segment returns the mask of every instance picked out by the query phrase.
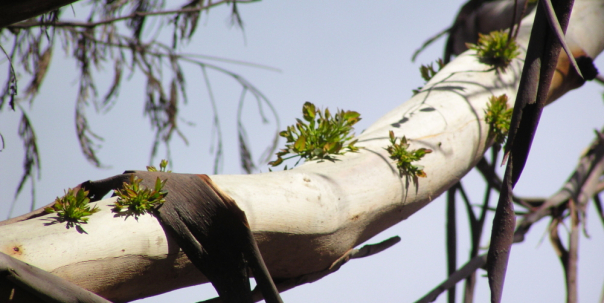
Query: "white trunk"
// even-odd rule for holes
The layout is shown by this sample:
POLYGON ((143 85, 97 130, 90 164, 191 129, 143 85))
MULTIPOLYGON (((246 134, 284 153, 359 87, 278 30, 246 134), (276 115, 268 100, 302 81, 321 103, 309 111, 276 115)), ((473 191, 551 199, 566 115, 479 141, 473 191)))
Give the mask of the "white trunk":
MULTIPOLYGON (((275 278, 293 277, 326 269, 331 263, 350 249, 389 227, 407 218, 437 197, 466 174, 481 157, 490 144, 487 137, 488 127, 484 121, 484 112, 489 96, 507 94, 513 106, 523 62, 515 59, 505 74, 488 71, 489 67, 478 62, 472 52, 466 52, 449 64, 425 86, 430 91, 420 93, 387 114, 358 136, 361 151, 340 156, 336 162, 308 162, 292 170, 252 175, 219 175, 210 177, 220 188, 231 196, 245 212, 261 249, 266 263, 275 278), (411 139, 411 149, 425 147, 433 150, 420 163, 429 177, 419 179, 417 186, 410 180, 401 177, 385 149, 388 144, 388 130, 411 139)), ((155 218, 147 215, 137 219, 114 218, 109 206, 114 198, 97 202, 102 211, 93 215, 84 227, 88 234, 81 234, 60 224, 43 226, 50 221, 47 216, 0 227, 0 251, 60 276, 112 300, 131 300, 206 281, 179 251, 177 245, 167 237, 155 218)), ((574 50, 581 50, 594 59, 604 48, 604 1, 576 1, 567 36, 574 50)), ((528 41, 532 16, 524 20, 518 41, 522 46, 522 58, 528 41)))

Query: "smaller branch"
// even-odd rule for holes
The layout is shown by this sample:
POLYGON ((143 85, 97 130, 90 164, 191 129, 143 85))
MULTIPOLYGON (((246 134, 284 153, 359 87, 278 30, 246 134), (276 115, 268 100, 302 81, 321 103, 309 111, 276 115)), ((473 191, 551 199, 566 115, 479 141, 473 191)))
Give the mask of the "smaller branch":
MULTIPOLYGON (((583 199, 593 198, 601 218, 604 224, 604 211, 599 198, 596 193, 602 190, 599 178, 604 171, 604 134, 596 132, 597 136, 586 153, 581 158, 577 167, 567 182, 560 191, 542 203, 542 205, 539 209, 524 216, 514 233, 514 243, 522 242, 531 225, 548 215, 550 215, 552 210, 566 202, 573 197, 580 197, 579 204, 586 203, 583 199)), ((472 258, 472 259, 438 286, 425 296, 416 302, 432 302, 443 292, 462 279, 470 278, 476 269, 483 267, 486 263, 486 254, 472 258), (484 258, 484 263, 475 263, 480 258, 484 258), (458 275, 462 275, 461 279, 458 275)), ((495 174, 489 173, 490 167, 487 161, 481 158, 482 167, 479 169, 489 184, 494 184, 488 181, 496 179, 487 177, 495 174)), ((557 249, 557 251, 562 252, 566 250, 557 249)), ((551 223, 557 226, 557 221, 551 223)), ((554 245, 554 249, 561 247, 554 245)), ((480 214, 482 220, 484 215, 480 214)))
MULTIPOLYGON (((16 74, 13 64, 12 60, 12 56, 13 52, 12 51, 10 56, 0 44, 0 49, 5 55, 9 64, 9 79, 3 95, 7 92, 10 96, 10 100, 9 104, 12 110, 15 111, 15 97, 18 91, 17 85, 16 74)), ((0 108, 2 107, 3 99, 0 102, 0 108)), ((3 141, 2 139, 2 143, 4 143, 3 141)))
MULTIPOLYGON (((482 175, 485 180, 491 187, 501 193, 502 181, 499 176, 495 173, 494 169, 491 169, 491 164, 483 157, 475 166, 482 175)), ((543 198, 524 198, 513 196, 512 201, 517 204, 530 210, 541 205, 546 200, 543 198)))
MULTIPOLYGON (((279 292, 282 292, 303 284, 314 282, 338 270, 343 265, 351 259, 364 258, 378 253, 400 242, 400 237, 395 236, 379 243, 366 245, 358 249, 351 249, 341 257, 332 263, 332 265, 327 269, 323 271, 309 274, 279 282, 277 285, 279 292)), ((257 296, 254 296, 255 302, 261 301, 261 297, 256 300, 257 296)))
POLYGON ((549 235, 550 241, 552 245, 562 264, 565 274, 565 276, 568 271, 568 267, 567 269, 568 264, 566 261, 568 258, 568 250, 565 248, 559 235, 558 227, 562 222, 563 218, 559 215, 553 218, 549 226, 549 235))
POLYGON ((150 12, 134 12, 128 15, 103 20, 95 22, 66 21, 58 22, 32 22, 28 21, 8 26, 9 29, 19 29, 37 27, 45 26, 60 27, 74 27, 93 28, 98 26, 131 19, 150 16, 156 16, 176 14, 197 13, 225 3, 230 3, 234 2, 241 3, 250 3, 259 1, 261 0, 223 0, 216 2, 211 2, 205 6, 193 8, 187 8, 171 10, 150 12))
MULTIPOLYGON (((275 279, 275 283, 279 292, 283 292, 306 283, 312 283, 330 274, 335 272, 343 265, 351 259, 362 258, 376 254, 396 244, 400 241, 400 237, 395 236, 379 243, 366 245, 358 249, 351 249, 335 261, 332 264, 328 269, 318 272, 312 273, 289 279, 279 280, 275 279)), ((254 302, 258 302, 263 300, 262 294, 256 286, 252 294, 254 302)), ((215 303, 222 302, 219 297, 197 302, 198 303, 215 303)))
POLYGON ((576 61, 569 47, 566 42, 564 30, 561 27, 556 16, 551 0, 542 0, 541 3, 545 8, 545 11, 547 15, 547 20, 552 30, 555 34, 559 42, 563 49, 566 53, 572 65, 575 69, 578 75, 582 78, 584 78, 576 61))
MULTIPOLYGON (((488 182, 486 187, 480 214, 478 220, 474 219, 476 221, 471 228, 471 241, 472 245, 470 255, 470 260, 478 255, 482 233, 484 229, 484 223, 486 218, 486 214, 489 207, 489 203, 492 189, 492 184, 488 182)), ((474 300, 474 293, 476 282, 476 273, 474 272, 466 278, 463 301, 465 303, 472 303, 474 300)), ((492 162, 488 167, 487 171, 492 173, 492 175, 496 176, 495 169, 495 165, 500 148, 492 148, 492 162)), ((471 210, 470 205, 467 205, 469 211, 471 210)), ((486 161, 483 156, 482 160, 486 161)), ((473 210, 471 215, 474 215, 473 210)))
POLYGON ((600 74, 598 74, 595 79, 595 80, 601 84, 604 84, 604 76, 603 76, 600 74))
POLYGON ((226 58, 214 56, 195 54, 189 53, 181 53, 180 56, 183 57, 196 58, 194 57, 200 58, 223 62, 233 64, 258 68, 281 73, 283 71, 278 68, 266 65, 249 62, 245 61, 226 58))
MULTIPOLYGON (((509 47, 509 45, 513 39, 512 40, 515 24, 516 26, 516 19, 518 0, 514 0, 514 5, 512 19, 509 29, 508 34, 508 39, 507 44, 509 47)), ((517 27, 521 27, 519 23, 517 27)), ((527 1, 524 3, 526 4, 529 2, 527 1)), ((519 21, 518 24, 520 21, 519 19, 519 21)))
POLYGON ((489 249, 486 267, 487 271, 492 303, 497 303, 501 302, 508 261, 514 236, 514 231, 516 220, 512 199, 514 182, 513 177, 513 166, 515 154, 512 154, 507 164, 503 182, 504 185, 500 194, 496 210, 494 217, 490 240, 491 244, 489 249))
POLYGON ((593 196, 594 203, 596 207, 598 214, 603 224, 604 224, 604 211, 601 200, 597 194, 593 196))
MULTIPOLYGON (((458 182, 457 184, 450 188, 447 192, 446 224, 447 246, 447 275, 450 276, 455 272, 457 265, 456 263, 457 259, 457 244, 456 213, 456 193, 458 188, 461 189, 461 183, 458 182)), ((451 287, 448 291, 448 303, 455 303, 456 291, 456 287, 451 287)), ((473 219, 473 211, 469 207, 469 217, 473 219)), ((471 220, 471 226, 474 221, 471 220)), ((466 204, 470 204, 467 201, 466 204)))
POLYGON ((524 236, 533 223, 550 214, 552 209, 564 203, 572 198, 576 199, 581 195, 582 199, 595 196, 599 183, 599 179, 604 171, 604 134, 596 131, 596 136, 589 149, 580 160, 575 170, 561 189, 555 194, 549 198, 536 210, 524 216, 518 225, 514 238, 515 243, 524 241, 524 236))
POLYGON ((444 281, 439 285, 423 297, 416 301, 416 303, 423 303, 432 302, 443 292, 455 286, 456 283, 468 277, 474 273, 478 268, 483 268, 486 264, 487 254, 483 254, 472 259, 458 270, 451 275, 444 281))
MULTIPOLYGON (((486 181, 490 186, 500 192, 502 187, 502 182, 499 176, 495 172, 492 168, 491 164, 487 161, 485 157, 482 157, 479 161, 476 166, 475 166, 478 170, 483 176, 486 181)), ((494 157, 493 164, 496 160, 494 157)))
POLYGON ((577 274, 578 268, 578 258, 579 232, 579 206, 575 201, 571 199, 569 204, 571 220, 571 231, 569 237, 569 249, 568 253, 566 277, 567 299, 567 303, 574 303, 578 302, 577 274))
POLYGON ((451 30, 451 27, 450 27, 443 30, 430 38, 423 43, 421 47, 416 50, 413 54, 411 61, 414 62, 419 54, 427 47, 447 33, 451 30))

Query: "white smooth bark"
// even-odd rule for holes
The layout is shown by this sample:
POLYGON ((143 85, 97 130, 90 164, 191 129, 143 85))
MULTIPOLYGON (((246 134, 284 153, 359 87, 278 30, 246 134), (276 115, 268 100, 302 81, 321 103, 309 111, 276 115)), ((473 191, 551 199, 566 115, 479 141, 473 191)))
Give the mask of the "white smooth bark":
MULTIPOLYGON (((348 250, 415 213, 463 177, 475 164, 489 146, 488 127, 484 121, 484 112, 489 96, 507 94, 513 106, 523 61, 515 59, 505 73, 496 73, 477 61, 472 52, 466 52, 449 64, 425 86, 426 90, 391 111, 358 136, 360 152, 346 154, 334 162, 309 162, 291 170, 252 175, 219 175, 210 177, 218 186, 232 197, 245 212, 273 278, 294 277, 326 269, 348 250), (417 164, 424 165, 428 177, 419 179, 417 186, 412 181, 400 177, 393 162, 384 148, 389 144, 388 130, 411 139, 411 149, 426 147, 434 151, 417 164)), ((89 224, 83 226, 89 234, 80 234, 73 230, 66 230, 64 224, 44 225, 49 220, 47 216, 0 227, 0 251, 60 276, 112 300, 121 301, 144 297, 205 281, 164 232, 154 217, 144 216, 137 221, 133 219, 114 218, 108 206, 113 200, 108 198, 97 203, 103 210, 91 216, 89 224)), ((572 49, 582 51, 593 58, 604 49, 604 1, 587 1, 576 1, 567 36, 572 49)), ((522 59, 527 45, 532 16, 524 20, 518 41, 522 46, 522 59)))

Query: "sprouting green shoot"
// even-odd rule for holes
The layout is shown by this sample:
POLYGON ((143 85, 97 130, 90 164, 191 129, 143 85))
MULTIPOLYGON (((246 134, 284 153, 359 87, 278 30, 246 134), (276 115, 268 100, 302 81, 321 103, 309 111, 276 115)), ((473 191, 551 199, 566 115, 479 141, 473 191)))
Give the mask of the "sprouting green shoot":
POLYGON ((68 189, 63 197, 57 197, 53 205, 44 209, 46 213, 52 213, 56 212, 57 216, 56 222, 67 222, 67 228, 75 227, 82 232, 83 230, 79 224, 86 224, 89 218, 87 217, 100 210, 97 206, 92 207, 89 205, 90 199, 87 197, 89 192, 81 189, 77 190, 77 192, 73 189, 68 189))
MULTIPOLYGON (((166 172, 171 173, 172 172, 171 170, 167 171, 166 170, 166 168, 169 162, 168 160, 162 159, 160 162, 160 172, 166 172)), ((147 166, 147 171, 153 172, 157 172, 158 171, 156 167, 154 166, 147 166)))
POLYGON ((508 42, 508 33, 502 30, 494 31, 487 35, 479 34, 479 38, 477 44, 467 44, 468 48, 475 50, 480 62, 493 66, 498 70, 504 71, 508 67, 512 60, 520 54, 518 45, 514 39, 508 42))
POLYGON ((409 150, 409 143, 406 137, 404 135, 400 140, 396 138, 393 131, 389 131, 390 144, 386 149, 390 155, 391 159, 396 161, 396 165, 399 171, 400 176, 408 176, 413 178, 414 182, 417 182, 418 176, 423 178, 427 176, 421 165, 415 165, 411 163, 421 160, 426 154, 433 152, 432 150, 424 148, 413 150, 409 150))
POLYGON ((341 110, 332 115, 328 109, 322 111, 318 109, 311 102, 306 102, 303 106, 303 117, 304 121, 297 119, 296 125, 288 126, 285 131, 280 132, 280 136, 286 138, 287 142, 285 148, 276 153, 277 159, 268 164, 272 166, 276 166, 280 164, 285 160, 296 157, 300 157, 299 161, 303 158, 307 160, 333 160, 335 155, 341 155, 348 151, 353 152, 358 151, 358 147, 354 146, 357 140, 353 140, 354 134, 351 134, 354 124, 361 120, 359 113, 354 111, 345 111, 341 110), (291 156, 283 158, 290 153, 291 156))
POLYGON ((489 136, 493 138, 495 144, 499 146, 504 143, 507 137, 510 126, 511 117, 514 109, 508 108, 508 96, 504 94, 498 97, 494 96, 490 96, 489 102, 485 111, 485 120, 489 127, 489 136))
MULTIPOLYGON (((433 62, 428 65, 421 65, 420 68, 420 73, 423 79, 427 82, 431 80, 445 65, 442 59, 439 58, 435 63, 437 63, 438 67, 436 69, 433 65, 433 62)), ((413 94, 415 95, 421 91, 423 87, 417 87, 419 88, 413 90, 413 94)))
POLYGON ((117 215, 134 216, 136 220, 138 217, 147 213, 153 214, 153 211, 164 203, 167 191, 162 190, 167 180, 162 181, 159 177, 156 180, 154 188, 150 189, 140 184, 142 180, 132 174, 129 183, 125 182, 123 184, 123 188, 115 190, 115 194, 118 198, 114 205, 113 212, 119 214, 117 215))

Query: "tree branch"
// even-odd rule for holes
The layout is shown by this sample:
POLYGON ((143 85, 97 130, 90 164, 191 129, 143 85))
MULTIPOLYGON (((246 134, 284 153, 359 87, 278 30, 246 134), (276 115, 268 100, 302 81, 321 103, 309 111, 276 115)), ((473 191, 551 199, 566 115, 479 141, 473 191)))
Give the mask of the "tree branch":
MULTIPOLYGON (((573 275, 572 266, 576 266, 578 239, 578 227, 570 236, 570 243, 574 243, 567 252, 558 236, 557 227, 561 222, 562 218, 557 215, 560 207, 574 197, 578 197, 578 205, 586 203, 589 198, 593 196, 597 207, 599 199, 596 193, 600 191, 600 177, 604 171, 604 136, 596 131, 596 137, 582 157, 568 180, 557 193, 543 203, 541 207, 524 216, 514 233, 514 243, 522 242, 531 225, 554 212, 555 217, 550 224, 550 237, 565 269, 565 273, 567 282, 568 296, 575 293, 572 297, 576 297, 576 268, 573 275), (573 286, 570 281, 575 281, 573 286), (569 257, 572 252, 573 258, 569 257)), ((475 275, 475 270, 483 267, 486 263, 486 254, 476 257, 479 243, 473 242, 472 251, 469 262, 450 276, 438 286, 416 302, 432 302, 443 292, 452 287, 463 278, 470 279, 475 275), (479 259, 484 261, 480 264, 479 259)), ((471 285, 472 281, 468 280, 466 288, 466 300, 472 300, 471 285)), ((577 227, 579 218, 577 213, 574 223, 577 227)), ((604 215, 602 218, 604 223, 604 215)))
POLYGON ((560 190, 549 198, 537 209, 524 216, 518 225, 514 238, 514 242, 522 242, 524 239, 524 235, 533 224, 542 218, 550 214, 552 209, 561 205, 571 199, 578 199, 581 195, 583 200, 593 196, 597 193, 600 177, 604 171, 604 135, 596 131, 596 137, 585 154, 581 158, 575 170, 560 190))
MULTIPOLYGON (((245 214, 267 267, 274 279, 291 279, 327 270, 348 251, 393 225, 409 217, 440 195, 474 167, 490 144, 484 113, 490 96, 506 94, 513 97, 519 83, 521 61, 516 59, 505 73, 498 73, 478 61, 472 51, 459 56, 428 82, 422 91, 378 120, 358 136, 359 152, 338 156, 338 161, 324 162, 309 161, 291 170, 251 175, 218 175, 210 177, 216 186, 233 198, 245 214), (388 134, 391 129, 397 137, 407 136, 412 148, 426 147, 434 151, 419 162, 429 176, 412 185, 401 177, 385 148, 389 145, 388 134)), ((87 234, 81 234, 57 224, 44 226, 48 216, 41 217, 1 226, 0 250, 10 250, 16 243, 35 253, 24 255, 22 260, 59 276, 69 276, 76 284, 114 300, 132 300, 207 281, 191 264, 152 216, 141 216, 137 221, 114 218, 108 206, 113 199, 97 201, 101 211, 93 215, 86 226, 87 234), (48 248, 64 249, 65 253, 58 255, 48 248), (165 277, 161 283, 152 279, 158 275, 165 277)), ((580 9, 590 11, 573 20, 574 26, 604 32, 600 21, 604 10, 600 2, 585 1, 580 9)), ((586 37, 576 36, 571 32, 570 36, 584 47, 584 52, 593 56, 602 51, 602 43, 593 43, 594 35, 586 37)), ((518 38, 521 45, 526 45, 531 22, 523 22, 518 38)))
POLYGON ((21 1, 3 1, 0 5, 0 28, 6 27, 14 23, 34 17, 46 13, 77 1, 78 0, 25 0, 21 1))
POLYGON ((443 292, 455 286, 459 282, 465 279, 474 273, 477 269, 485 266, 487 258, 487 254, 484 254, 473 258, 463 266, 452 274, 444 281, 423 297, 416 301, 416 303, 426 303, 435 301, 438 296, 443 292))
POLYGON ((128 15, 112 18, 110 18, 94 22, 66 21, 49 22, 29 21, 10 25, 8 28, 15 29, 20 29, 44 26, 51 26, 56 28, 61 27, 72 27, 93 28, 99 26, 132 19, 138 17, 157 16, 177 14, 196 13, 203 11, 222 4, 227 4, 235 2, 240 3, 251 3, 261 1, 259 0, 220 0, 222 1, 212 2, 204 6, 191 8, 185 8, 170 10, 147 12, 142 12, 136 11, 128 15))

